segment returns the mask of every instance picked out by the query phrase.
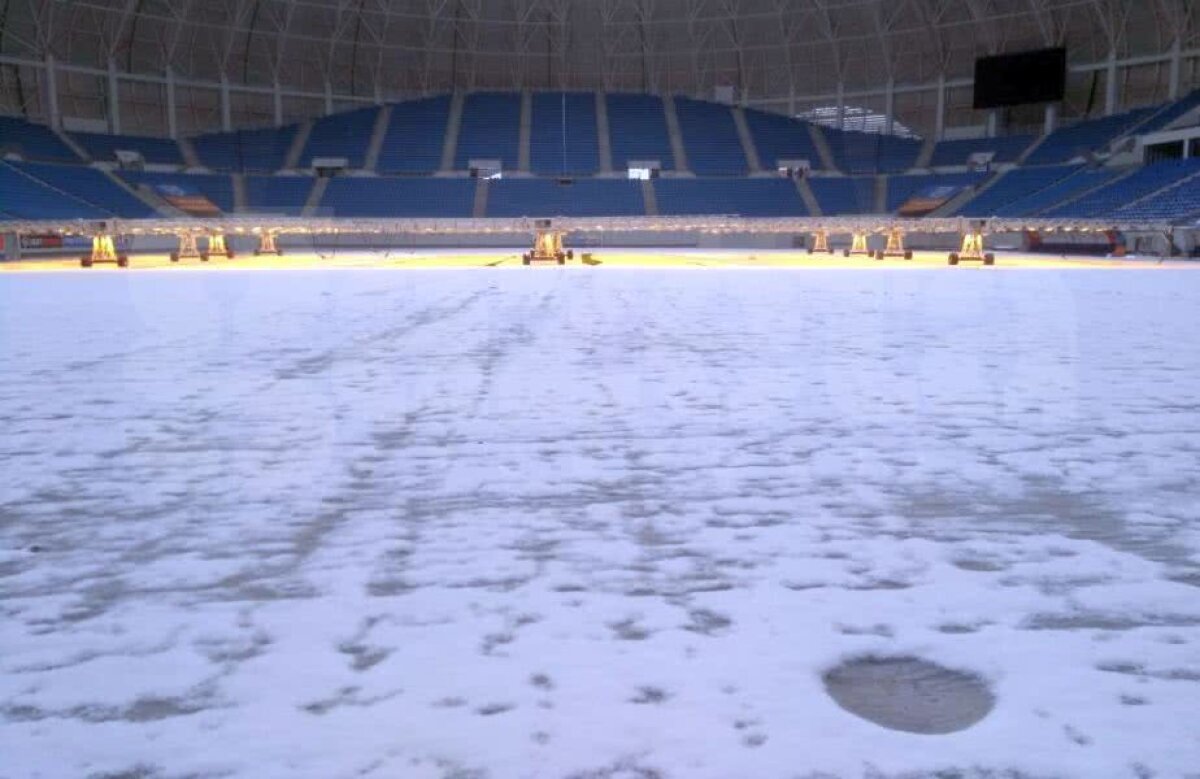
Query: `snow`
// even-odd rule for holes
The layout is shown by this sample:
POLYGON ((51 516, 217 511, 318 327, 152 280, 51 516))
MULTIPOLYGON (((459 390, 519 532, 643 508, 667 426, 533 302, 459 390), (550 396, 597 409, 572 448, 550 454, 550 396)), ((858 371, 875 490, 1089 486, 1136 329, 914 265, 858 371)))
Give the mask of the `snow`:
POLYGON ((1196 776, 1200 765, 1200 362, 1200 275, 1188 270, 670 270, 521 268, 485 270, 8 274, 0 284, 0 777, 630 777, 911 776, 956 770, 965 776, 1196 776), (843 710, 823 689, 824 672, 863 655, 916 657, 984 678, 996 707, 974 727, 936 737, 886 729, 843 710))

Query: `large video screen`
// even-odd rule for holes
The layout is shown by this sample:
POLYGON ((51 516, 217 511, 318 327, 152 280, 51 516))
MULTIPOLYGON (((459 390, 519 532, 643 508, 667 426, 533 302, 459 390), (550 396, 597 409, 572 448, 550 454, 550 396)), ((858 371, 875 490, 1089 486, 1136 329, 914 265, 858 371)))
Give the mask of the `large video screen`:
POLYGON ((974 85, 974 108, 983 109, 1059 101, 1064 97, 1067 67, 1065 48, 1054 48, 981 58, 976 61, 974 85))

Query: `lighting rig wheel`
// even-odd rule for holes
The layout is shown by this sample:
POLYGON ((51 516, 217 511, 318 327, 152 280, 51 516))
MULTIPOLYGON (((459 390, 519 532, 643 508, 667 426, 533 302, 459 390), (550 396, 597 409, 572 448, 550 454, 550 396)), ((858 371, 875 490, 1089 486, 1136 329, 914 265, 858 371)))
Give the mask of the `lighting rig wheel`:
POLYGON ((129 261, 127 255, 118 255, 117 259, 117 263, 118 267, 125 268, 129 267, 129 261))
POLYGON ((204 252, 200 254, 200 260, 203 262, 208 262, 209 260, 209 254, 208 252, 204 252))
POLYGON ((232 250, 227 250, 225 254, 228 260, 229 259, 233 259, 235 256, 235 252, 232 250))
POLYGON ((991 266, 995 264, 995 257, 993 253, 985 254, 983 264, 991 266))
POLYGON ((882 261, 885 257, 884 250, 877 250, 874 258, 878 261, 882 261))
POLYGON ((957 265, 959 262, 959 255, 956 253, 952 253, 949 255, 948 264, 951 265, 957 265))
POLYGON ((904 259, 907 260, 912 260, 913 258, 913 252, 910 250, 906 250, 904 254, 904 259))
POLYGON ((82 268, 89 268, 93 266, 93 261, 89 256, 81 257, 80 263, 82 268))
POLYGON ((835 250, 834 250, 831 248, 827 250, 827 253, 832 256, 833 255, 835 254, 835 250))
POLYGON ((569 260, 573 260, 574 258, 574 253, 572 249, 568 249, 566 253, 567 259, 569 260))
POLYGON ((176 251, 172 251, 170 254, 170 260, 173 264, 179 262, 179 253, 176 251))
POLYGON ((257 249, 255 249, 253 253, 256 257, 261 255, 261 251, 257 249))
POLYGON ((566 257, 564 253, 560 251, 556 253, 556 261, 558 265, 564 265, 566 257))
POLYGON ((282 249, 278 249, 275 253, 277 257, 281 257, 285 255, 282 249))
POLYGON ((526 254, 522 254, 522 261, 523 265, 531 265, 531 258, 529 253, 524 253, 526 254))
POLYGON ((810 247, 807 251, 807 254, 811 256, 812 255, 814 254, 814 250, 811 248, 810 247))
POLYGON ((851 250, 847 249, 843 251, 843 255, 846 259, 850 257, 850 251, 851 250))

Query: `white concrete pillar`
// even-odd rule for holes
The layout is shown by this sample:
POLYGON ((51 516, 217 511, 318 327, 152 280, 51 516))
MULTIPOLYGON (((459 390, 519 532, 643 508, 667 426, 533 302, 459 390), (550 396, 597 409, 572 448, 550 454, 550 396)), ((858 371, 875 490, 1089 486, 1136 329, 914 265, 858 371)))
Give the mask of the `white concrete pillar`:
POLYGON ((1045 105, 1044 116, 1044 125, 1043 132, 1047 135, 1051 133, 1057 128, 1057 124, 1059 107, 1058 103, 1049 103, 1045 105))
POLYGON ((229 82, 223 74, 220 83, 220 102, 222 130, 226 132, 232 131, 232 117, 229 82))
POLYGON ((885 131, 888 135, 893 133, 895 118, 895 83, 893 78, 889 77, 885 90, 885 131))
POLYGON ((1106 66, 1105 114, 1107 116, 1114 115, 1117 111, 1117 62, 1115 50, 1110 50, 1106 66))
POLYGON ((988 111, 986 122, 986 135, 988 138, 992 138, 996 137, 998 133, 999 117, 999 109, 992 109, 988 111))
POLYGON ((279 82, 275 81, 273 85, 273 90, 272 94, 273 102, 273 113, 274 123, 276 127, 281 127, 283 123, 282 91, 279 82))
POLYGON ((59 106, 55 60, 52 54, 45 57, 45 81, 47 116, 50 126, 57 128, 61 128, 61 116, 59 106))
POLYGON ((944 73, 939 75, 937 84, 936 99, 935 134, 935 140, 940 141, 944 139, 945 135, 946 111, 946 84, 944 73))
POLYGON ((324 108, 326 117, 334 113, 333 95, 331 82, 327 79, 324 85, 324 108))
POLYGON ((121 129, 119 85, 115 60, 109 58, 107 65, 108 103, 109 129, 112 134, 121 134, 121 129))
POLYGON ((165 73, 166 103, 168 131, 169 137, 173 139, 178 139, 178 124, 175 79, 173 69, 168 67, 165 73))
POLYGON ((1168 96, 1170 100, 1177 100, 1180 96, 1182 61, 1182 49, 1180 36, 1179 38, 1178 34, 1174 41, 1170 52, 1168 96))

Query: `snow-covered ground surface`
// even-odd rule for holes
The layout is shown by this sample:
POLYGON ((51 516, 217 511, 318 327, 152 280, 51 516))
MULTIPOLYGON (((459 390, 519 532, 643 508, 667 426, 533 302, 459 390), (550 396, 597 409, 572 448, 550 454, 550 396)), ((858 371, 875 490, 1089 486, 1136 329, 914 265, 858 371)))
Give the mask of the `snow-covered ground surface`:
POLYGON ((683 271, 543 268, 534 270, 41 274, 0 276, 0 777, 672 777, 961 776, 1177 777, 1200 774, 1200 275, 1176 270, 683 271), (838 707, 821 678, 841 662, 866 655, 919 658, 984 678, 996 704, 974 727, 939 736, 885 729, 838 707))

